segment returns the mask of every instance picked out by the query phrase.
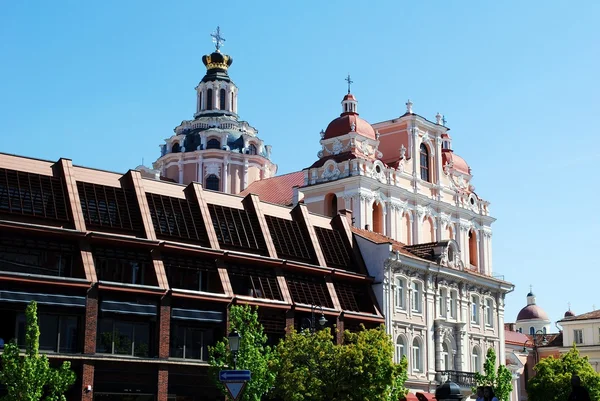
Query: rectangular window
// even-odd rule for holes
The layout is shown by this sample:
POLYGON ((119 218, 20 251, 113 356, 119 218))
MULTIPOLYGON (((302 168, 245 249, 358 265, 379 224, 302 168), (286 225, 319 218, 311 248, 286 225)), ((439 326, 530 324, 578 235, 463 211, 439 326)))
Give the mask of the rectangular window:
POLYGON ((439 308, 438 306, 439 312, 439 316, 442 317, 446 317, 447 315, 447 291, 445 288, 441 288, 443 289, 440 289, 439 300, 439 308))
POLYGON ((476 296, 472 296, 471 299, 472 309, 471 318, 471 322, 478 325, 480 323, 479 316, 479 298, 476 296))
POLYGON ((421 313, 421 291, 420 284, 417 282, 413 282, 412 289, 412 308, 413 312, 421 313))
POLYGON ((207 360, 208 354, 208 345, 213 345, 213 334, 212 330, 204 328, 182 326, 176 325, 172 331, 173 335, 171 337, 171 357, 177 358, 201 360, 207 360))
POLYGON ((576 329, 573 331, 574 335, 574 340, 575 344, 583 344, 583 330, 579 329, 576 329))
POLYGON ((416 345, 413 345, 413 371, 417 372, 421 372, 422 370, 421 350, 420 346, 416 345))
MULTIPOLYGON (((40 333, 39 342, 39 349, 44 352, 75 353, 78 351, 77 343, 78 335, 78 318, 75 316, 63 316, 48 314, 38 314, 38 321, 40 333)), ((21 313, 17 317, 17 343, 21 348, 25 348, 26 324, 26 319, 25 314, 21 313)))
POLYGON ((394 303, 395 301, 395 308, 404 310, 405 308, 405 283, 403 279, 397 277, 396 281, 395 298, 394 303))
POLYGON ((153 264, 149 252, 130 250, 106 248, 94 247, 92 251, 99 280, 129 284, 157 286, 157 282, 153 264))
POLYGON ((493 302, 491 299, 487 299, 486 302, 486 326, 491 327, 493 327, 493 312, 494 314, 493 302))
POLYGON ((149 357, 149 345, 150 327, 149 323, 140 322, 142 323, 115 320, 111 319, 101 319, 98 324, 97 348, 95 352, 102 353, 134 356, 139 357, 149 357))
POLYGON ((457 318, 457 292, 455 291, 451 291, 450 296, 450 316, 453 320, 457 318))

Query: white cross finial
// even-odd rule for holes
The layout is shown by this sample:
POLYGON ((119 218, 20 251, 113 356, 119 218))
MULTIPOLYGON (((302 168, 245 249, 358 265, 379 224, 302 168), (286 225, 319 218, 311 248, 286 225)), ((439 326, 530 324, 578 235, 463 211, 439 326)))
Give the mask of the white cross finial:
POLYGON ((442 123, 442 115, 438 112, 435 117, 436 119, 436 124, 441 125, 442 123))
POLYGON ((411 114, 413 113, 412 109, 413 103, 409 98, 408 101, 407 100, 406 105, 407 113, 411 114))

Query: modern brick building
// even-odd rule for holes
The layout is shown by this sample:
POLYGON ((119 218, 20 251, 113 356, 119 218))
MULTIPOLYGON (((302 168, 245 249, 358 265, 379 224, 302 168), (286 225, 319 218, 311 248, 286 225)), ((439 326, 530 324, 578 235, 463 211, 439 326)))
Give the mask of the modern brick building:
POLYGON ((371 289, 371 281, 354 241, 348 219, 341 214, 331 218, 309 213, 302 203, 292 208, 261 202, 256 195, 240 196, 204 190, 199 183, 184 185, 142 177, 138 170, 121 174, 76 166, 66 159, 50 162, 0 153, 0 338, 6 341, 15 338, 23 344, 25 306, 34 299, 39 304, 41 348, 54 363, 69 359, 79 378, 67 397, 73 400, 176 400, 189 401, 222 399, 207 372, 207 347, 226 334, 228 307, 232 304, 259 305, 260 319, 273 343, 293 327, 299 328, 310 314, 312 304, 322 308, 330 326, 353 330, 361 323, 374 326, 384 321, 371 289))

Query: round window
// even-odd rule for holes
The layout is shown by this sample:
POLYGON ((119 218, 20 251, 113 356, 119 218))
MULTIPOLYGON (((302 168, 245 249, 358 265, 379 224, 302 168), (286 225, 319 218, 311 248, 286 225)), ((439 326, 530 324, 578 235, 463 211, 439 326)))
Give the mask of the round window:
POLYGON ((475 200, 474 197, 471 197, 470 200, 471 205, 474 205, 475 204, 475 200))
POLYGON ((381 171, 381 169, 379 165, 378 164, 375 168, 377 173, 380 173, 381 171))

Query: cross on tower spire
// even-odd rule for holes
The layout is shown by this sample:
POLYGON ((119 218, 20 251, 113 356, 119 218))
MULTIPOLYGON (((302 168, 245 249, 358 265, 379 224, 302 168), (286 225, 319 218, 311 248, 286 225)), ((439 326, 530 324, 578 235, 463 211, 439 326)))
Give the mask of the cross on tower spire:
POLYGON ((447 121, 445 117, 445 116, 446 115, 442 116, 442 122, 443 126, 446 126, 447 121))
POLYGON ((345 79, 345 80, 348 84, 348 94, 352 93, 351 92, 351 85, 353 82, 351 79, 350 74, 348 74, 348 75, 345 79))
POLYGON ((218 53, 220 50, 220 48, 226 40, 223 36, 221 36, 220 28, 221 27, 217 26, 216 31, 210 34, 210 35, 213 39, 213 43, 215 44, 216 50, 218 53))
POLYGON ((532 293, 532 286, 530 283, 530 293, 532 293))

